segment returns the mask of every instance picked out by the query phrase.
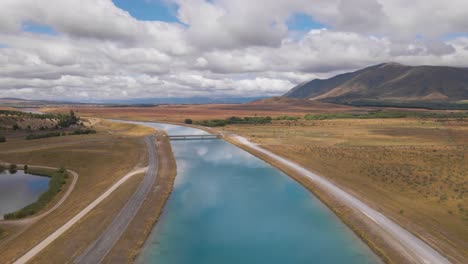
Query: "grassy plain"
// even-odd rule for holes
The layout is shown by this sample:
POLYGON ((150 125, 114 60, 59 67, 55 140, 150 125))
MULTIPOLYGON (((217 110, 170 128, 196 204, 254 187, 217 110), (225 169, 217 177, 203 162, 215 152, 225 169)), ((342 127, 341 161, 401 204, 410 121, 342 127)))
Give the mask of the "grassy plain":
POLYGON ((348 119, 301 121, 276 121, 267 125, 230 125, 222 129, 242 135, 275 153, 290 159, 315 172, 330 179, 383 212, 451 257, 453 261, 462 263, 468 256, 468 121, 461 119, 444 120, 436 119, 421 119, 404 118, 400 119, 348 119))
MULTIPOLYGON (((334 182, 382 212, 442 252, 454 262, 462 263, 468 256, 468 121, 464 118, 426 118, 409 117, 405 118, 305 120, 275 120, 272 124, 256 125, 231 125, 221 128, 226 131, 242 135, 275 153, 292 160, 334 182)), ((376 108, 362 108, 327 105, 292 105, 274 102, 273 104, 233 105, 190 105, 153 107, 87 108, 74 109, 81 115, 148 121, 183 122, 186 117, 194 120, 220 119, 235 116, 267 116, 276 117, 286 115, 303 117, 308 113, 364 113, 376 108)), ((338 215, 351 214, 343 208, 334 208, 338 215)), ((356 229, 372 228, 372 223, 365 226, 357 226, 356 229)), ((385 109, 385 111, 407 111, 404 109, 385 109)), ((413 109, 408 111, 429 112, 421 109, 413 109)), ((69 109, 49 109, 55 111, 68 111, 69 109)), ((447 111, 430 111, 440 113, 447 111)), ((300 182, 306 186, 308 182, 300 182)), ((324 199, 330 198, 323 194, 324 199)))
POLYGON ((83 218, 79 223, 74 226, 63 235, 58 238, 33 259, 30 263, 70 263, 85 251, 91 242, 95 241, 99 236, 108 226, 133 194, 136 190, 144 177, 143 173, 132 177, 115 191, 112 195, 107 198, 99 205, 83 218))
MULTIPOLYGON (((247 116, 270 116, 275 117, 285 115, 299 116, 303 117, 305 113, 315 112, 319 113, 364 111, 368 108, 359 108, 348 106, 342 106, 332 105, 324 103, 312 102, 305 100, 289 100, 285 102, 281 100, 271 103, 233 104, 188 105, 163 105, 152 107, 82 107, 73 109, 78 116, 99 117, 145 121, 150 121, 183 122, 185 118, 190 118, 197 121, 216 118, 222 119, 234 116, 244 117, 247 116)), ((66 108, 46 108, 42 111, 49 112, 60 112, 65 113, 71 110, 66 108)))
MULTIPOLYGON (((0 144, 0 161, 12 163, 48 166, 55 167, 65 167, 75 171, 79 174, 79 179, 72 193, 59 208, 39 221, 27 227, 20 235, 13 236, 20 229, 13 227, 7 227, 10 235, 0 240, 0 263, 7 263, 11 262, 51 233, 85 207, 125 174, 139 166, 146 166, 146 150, 142 135, 153 133, 153 130, 131 125, 112 124, 105 122, 93 122, 93 128, 99 132, 95 134, 46 138, 26 141, 22 135, 16 135, 17 132, 7 130, 2 132, 9 138, 7 142, 0 144)), ((73 240, 86 246, 90 241, 88 236, 78 234, 73 240)), ((113 199, 109 200, 112 208, 119 208, 123 200, 113 199)), ((66 243, 61 243, 61 250, 65 249, 73 245, 66 243)), ((126 195, 132 195, 129 190, 126 195)), ((92 231, 98 232, 97 228, 92 231)))

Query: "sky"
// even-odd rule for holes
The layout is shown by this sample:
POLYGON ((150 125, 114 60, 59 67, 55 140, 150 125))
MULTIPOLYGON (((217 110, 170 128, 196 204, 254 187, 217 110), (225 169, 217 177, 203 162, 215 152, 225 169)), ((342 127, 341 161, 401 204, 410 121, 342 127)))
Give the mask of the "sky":
POLYGON ((244 97, 281 95, 297 84, 317 78, 326 78, 341 73, 385 62, 396 62, 409 65, 438 65, 468 67, 468 0, 205 0, 0 0, 0 97, 16 97, 28 99, 95 100, 207 96, 205 97, 244 97))

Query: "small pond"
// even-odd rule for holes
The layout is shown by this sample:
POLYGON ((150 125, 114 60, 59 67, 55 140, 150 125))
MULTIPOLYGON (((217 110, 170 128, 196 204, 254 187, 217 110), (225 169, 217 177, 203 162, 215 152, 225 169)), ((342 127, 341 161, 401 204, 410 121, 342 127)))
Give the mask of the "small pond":
POLYGON ((0 173, 0 219, 3 219, 4 214, 13 212, 22 208, 36 201, 43 192, 47 191, 50 178, 25 173, 23 170, 19 170, 15 173, 12 173, 6 170, 0 173))

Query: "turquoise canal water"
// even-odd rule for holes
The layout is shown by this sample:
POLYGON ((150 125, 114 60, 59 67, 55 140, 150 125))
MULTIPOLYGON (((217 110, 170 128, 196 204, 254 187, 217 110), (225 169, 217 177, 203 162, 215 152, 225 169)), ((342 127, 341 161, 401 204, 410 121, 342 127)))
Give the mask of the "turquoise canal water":
POLYGON ((4 214, 13 212, 22 208, 36 201, 42 193, 48 189, 49 178, 29 174, 25 174, 23 170, 19 170, 15 173, 11 173, 7 171, 0 172, 0 219, 3 219, 4 214))
MULTIPOLYGON (((177 164, 177 174, 174 189, 165 207, 162 215, 146 242, 136 263, 204 264, 273 263, 345 263, 350 264, 379 263, 378 258, 326 207, 306 189, 286 175, 258 158, 222 140, 171 141, 177 164)), ((147 125, 164 128, 170 134, 202 134, 206 132, 187 127, 152 123, 147 125)))

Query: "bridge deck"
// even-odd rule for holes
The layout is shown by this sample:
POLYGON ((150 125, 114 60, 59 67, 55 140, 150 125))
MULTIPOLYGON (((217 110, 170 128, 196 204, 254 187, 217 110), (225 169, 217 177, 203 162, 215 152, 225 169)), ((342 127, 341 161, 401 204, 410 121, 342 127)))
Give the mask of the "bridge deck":
POLYGON ((192 140, 209 139, 216 139, 221 137, 220 135, 216 134, 211 134, 207 135, 169 135, 169 138, 172 140, 192 140))

